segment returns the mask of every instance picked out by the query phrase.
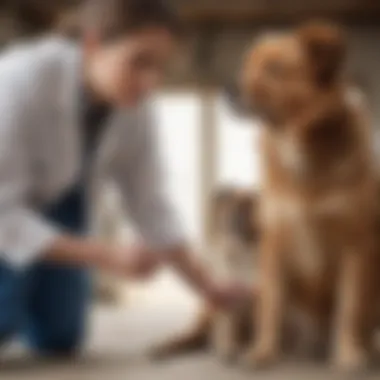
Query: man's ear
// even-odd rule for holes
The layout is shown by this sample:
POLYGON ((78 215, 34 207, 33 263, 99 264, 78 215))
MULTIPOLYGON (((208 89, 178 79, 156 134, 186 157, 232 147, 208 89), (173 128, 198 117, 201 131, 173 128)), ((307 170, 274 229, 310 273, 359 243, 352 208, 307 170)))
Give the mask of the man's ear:
POLYGON ((346 40, 344 31, 340 28, 331 24, 320 22, 313 22, 300 27, 298 31, 298 35, 309 59, 311 70, 316 82, 322 86, 330 85, 338 79, 344 67, 346 56, 346 40))

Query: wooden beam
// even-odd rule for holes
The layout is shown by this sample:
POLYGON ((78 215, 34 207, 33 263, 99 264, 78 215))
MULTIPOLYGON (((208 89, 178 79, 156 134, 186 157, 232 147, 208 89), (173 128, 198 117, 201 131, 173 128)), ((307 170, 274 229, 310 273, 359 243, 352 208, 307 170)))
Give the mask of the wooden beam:
POLYGON ((310 6, 275 6, 277 7, 266 6, 254 7, 253 5, 244 7, 234 7, 233 1, 231 6, 226 6, 215 7, 207 6, 195 6, 183 7, 180 11, 185 20, 191 25, 208 24, 223 24, 242 25, 273 24, 298 22, 314 18, 325 18, 351 24, 375 23, 380 21, 380 2, 375 2, 364 5, 338 5, 333 2, 329 5, 325 4, 310 6))
POLYGON ((201 155, 199 173, 200 171, 202 230, 202 243, 206 244, 209 238, 208 234, 209 228, 209 206, 216 179, 216 135, 217 131, 216 120, 215 97, 215 91, 205 89, 209 83, 209 74, 211 67, 215 44, 216 30, 207 28, 198 30, 198 37, 194 52, 194 68, 196 72, 196 80, 199 86, 204 88, 199 91, 200 96, 201 108, 200 120, 201 126, 201 137, 200 141, 201 147, 201 155))
POLYGON ((215 188, 217 171, 217 122, 215 101, 216 97, 214 91, 203 90, 200 92, 201 108, 201 158, 200 162, 201 184, 201 204, 202 226, 202 243, 206 245, 209 240, 210 222, 210 201, 215 188))

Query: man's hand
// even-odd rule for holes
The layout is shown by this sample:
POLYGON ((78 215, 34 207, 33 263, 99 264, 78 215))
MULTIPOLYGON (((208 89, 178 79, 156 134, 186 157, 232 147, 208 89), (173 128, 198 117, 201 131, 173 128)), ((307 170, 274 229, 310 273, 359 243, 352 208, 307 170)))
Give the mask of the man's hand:
POLYGON ((192 288, 198 292, 216 307, 225 308, 232 308, 239 307, 247 302, 252 301, 254 294, 253 290, 238 284, 222 285, 215 283, 205 269, 201 261, 194 256, 190 251, 184 248, 179 248, 167 256, 170 262, 185 281, 187 281, 192 288))
POLYGON ((49 261, 94 267, 97 269, 107 271, 112 274, 139 279, 143 279, 153 274, 160 264, 160 255, 154 253, 142 244, 138 244, 128 247, 116 247, 113 245, 90 239, 83 239, 71 236, 59 236, 44 254, 44 259, 49 261))
POLYGON ((125 267, 126 273, 130 275, 130 277, 138 279, 143 279, 149 277, 154 274, 158 268, 160 263, 159 256, 158 254, 153 252, 146 247, 142 245, 134 245, 126 250, 124 253, 126 254, 125 263, 125 267))
POLYGON ((205 291, 205 295, 209 302, 216 307, 224 309, 231 309, 243 307, 251 302, 254 298, 255 294, 252 288, 246 287, 241 284, 231 283, 232 284, 210 285, 205 291))
POLYGON ((104 270, 108 271, 117 275, 124 276, 134 279, 145 279, 151 276, 157 269, 160 263, 158 259, 159 256, 144 246, 138 244, 128 247, 124 247, 112 248, 102 254, 100 261, 100 267, 104 270))

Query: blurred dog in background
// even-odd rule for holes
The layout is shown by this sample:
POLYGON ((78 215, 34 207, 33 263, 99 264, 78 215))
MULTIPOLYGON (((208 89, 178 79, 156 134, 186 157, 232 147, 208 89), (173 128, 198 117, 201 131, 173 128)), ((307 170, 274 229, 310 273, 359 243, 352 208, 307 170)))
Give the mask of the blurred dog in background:
MULTIPOLYGON (((210 235, 211 246, 210 259, 210 267, 218 280, 223 281, 241 282, 253 288, 256 280, 255 265, 259 240, 258 197, 249 192, 237 190, 219 192, 214 201, 214 209, 212 215, 210 235)), ((211 334, 211 342, 213 349, 220 358, 227 360, 234 359, 240 352, 244 338, 249 339, 254 332, 248 328, 252 326, 252 305, 243 305, 242 309, 233 311, 215 311, 212 323, 211 334)))
MULTIPOLYGON (((231 188, 218 191, 211 201, 209 231, 210 243, 205 258, 215 276, 221 280, 237 280, 253 286, 255 279, 254 271, 257 249, 260 238, 260 232, 258 216, 259 198, 257 194, 243 190, 231 188)), ((211 346, 215 353, 224 360, 231 360, 240 353, 244 343, 248 343, 252 335, 252 305, 250 304, 239 310, 228 312, 216 310, 209 305, 204 305, 195 324, 189 331, 171 339, 152 351, 153 357, 161 358, 188 352, 211 346)))

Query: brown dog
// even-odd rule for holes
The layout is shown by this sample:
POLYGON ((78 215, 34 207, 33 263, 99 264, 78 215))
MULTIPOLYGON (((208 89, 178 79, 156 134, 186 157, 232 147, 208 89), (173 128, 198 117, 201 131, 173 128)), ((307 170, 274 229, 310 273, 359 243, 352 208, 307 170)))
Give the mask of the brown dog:
MULTIPOLYGON (((253 284, 255 279, 252 272, 255 260, 260 235, 258 221, 258 196, 251 192, 232 188, 218 191, 212 200, 209 227, 210 243, 206 259, 213 275, 221 280, 242 281, 248 285, 253 284)), ((154 349, 152 353, 154 357, 163 357, 175 355, 197 349, 204 348, 210 343, 214 352, 221 358, 225 360, 235 359, 241 351, 244 343, 248 343, 252 332, 252 305, 247 305, 240 310, 226 311, 214 310, 210 305, 204 305, 194 325, 190 330, 154 349)))
POLYGON ((263 232, 259 263, 260 283, 260 295, 254 323, 257 327, 257 335, 253 344, 244 357, 244 363, 255 366, 267 365, 277 360, 281 352, 280 344, 288 306, 296 307, 311 318, 320 336, 326 337, 333 331, 332 361, 338 368, 351 369, 362 367, 367 362, 374 325, 374 307, 376 302, 375 279, 378 262, 375 238, 375 207, 376 187, 373 152, 371 146, 371 133, 362 102, 350 89, 343 76, 346 53, 345 40, 341 30, 326 24, 311 24, 284 34, 267 36, 254 45, 247 55, 241 77, 241 93, 245 103, 259 114, 265 127, 262 138, 262 154, 264 169, 262 200, 262 212, 263 232))

